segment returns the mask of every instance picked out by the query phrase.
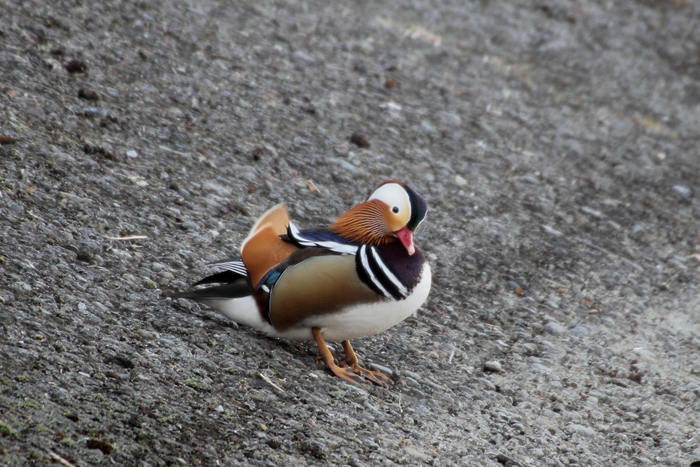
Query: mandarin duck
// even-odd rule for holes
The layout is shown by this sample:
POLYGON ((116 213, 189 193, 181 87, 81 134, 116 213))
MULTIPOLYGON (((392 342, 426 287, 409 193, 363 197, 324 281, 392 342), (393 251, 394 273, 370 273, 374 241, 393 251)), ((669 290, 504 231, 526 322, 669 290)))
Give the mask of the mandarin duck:
POLYGON ((213 263, 218 272, 195 283, 190 291, 174 295, 204 303, 236 322, 262 331, 272 336, 293 339, 314 339, 319 348, 322 361, 333 374, 351 383, 361 383, 367 380, 385 387, 391 380, 383 373, 362 368, 349 340, 374 335, 399 323, 416 311, 427 298, 431 284, 431 270, 421 251, 414 245, 413 232, 425 217, 427 206, 423 199, 405 184, 395 180, 388 180, 379 185, 365 201, 341 215, 330 227, 302 230, 290 221, 286 205, 280 204, 266 211, 255 223, 242 244, 240 257, 213 263), (346 358, 337 364, 325 341, 341 341, 346 358))

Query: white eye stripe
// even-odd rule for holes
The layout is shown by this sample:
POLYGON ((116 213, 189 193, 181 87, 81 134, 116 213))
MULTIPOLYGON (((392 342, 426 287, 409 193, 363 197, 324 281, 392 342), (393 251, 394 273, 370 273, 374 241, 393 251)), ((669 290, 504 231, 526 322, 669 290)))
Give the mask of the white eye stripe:
POLYGON ((373 200, 375 199, 383 202, 389 206, 392 206, 392 211, 396 214, 406 209, 410 217, 411 204, 410 206, 410 199, 405 189, 397 183, 386 183, 375 190, 369 198, 368 200, 373 200))

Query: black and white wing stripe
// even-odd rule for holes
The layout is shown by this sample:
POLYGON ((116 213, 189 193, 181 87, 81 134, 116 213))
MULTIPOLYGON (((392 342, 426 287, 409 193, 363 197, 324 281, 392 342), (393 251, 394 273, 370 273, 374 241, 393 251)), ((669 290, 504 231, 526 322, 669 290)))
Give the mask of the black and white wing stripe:
POLYGON ((288 234, 289 238, 302 247, 318 247, 325 248, 334 252, 342 254, 356 254, 358 247, 356 244, 348 243, 344 243, 340 241, 336 241, 331 238, 324 239, 316 238, 307 233, 300 231, 291 221, 288 228, 288 234))
POLYGON ((226 271, 230 271, 236 274, 243 276, 247 276, 248 272, 246 267, 242 260, 238 259, 231 259, 210 263, 208 265, 217 271, 221 272, 226 271))
POLYGON ((389 299, 401 300, 407 297, 408 291, 406 287, 387 266, 382 259, 375 247, 364 245, 360 246, 356 255, 356 268, 358 275, 362 281, 377 293, 389 299))
POLYGON ((243 280, 247 285, 248 279, 248 272, 243 262, 239 259, 230 259, 211 263, 208 265, 213 268, 215 272, 192 285, 195 286, 211 284, 217 283, 222 284, 232 284, 243 280))

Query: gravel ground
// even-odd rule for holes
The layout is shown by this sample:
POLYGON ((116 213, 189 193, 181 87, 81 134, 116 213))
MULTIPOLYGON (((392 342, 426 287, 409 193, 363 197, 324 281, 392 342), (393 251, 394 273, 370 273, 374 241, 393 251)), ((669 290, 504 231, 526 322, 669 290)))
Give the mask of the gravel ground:
POLYGON ((689 465, 700 460, 700 7, 688 0, 619 2, 528 1, 236 2, 214 0, 147 2, 9 1, 0 10, 0 464, 120 464, 385 465, 422 463, 436 465, 689 465), (163 298, 162 290, 183 288, 206 272, 205 263, 232 254, 259 212, 285 200, 300 225, 324 224, 365 196, 381 179, 402 178, 424 196, 432 209, 417 240, 434 267, 434 286, 428 302, 415 316, 385 334, 353 343, 363 362, 376 365, 397 381, 390 389, 354 387, 333 377, 317 362, 315 345, 271 339, 238 326, 191 302, 163 298))

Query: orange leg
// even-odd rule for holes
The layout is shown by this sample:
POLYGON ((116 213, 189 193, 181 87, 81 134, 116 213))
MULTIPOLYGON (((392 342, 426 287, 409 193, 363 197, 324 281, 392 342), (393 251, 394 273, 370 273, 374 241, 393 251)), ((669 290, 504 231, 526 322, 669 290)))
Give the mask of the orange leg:
POLYGON ((348 382, 361 385, 363 381, 362 377, 358 374, 350 367, 341 367, 335 364, 333 356, 327 346, 319 328, 312 328, 312 335, 319 348, 322 360, 329 370, 335 375, 348 382))
POLYGON ((345 358, 341 364, 342 365, 346 365, 353 370, 356 374, 361 375, 380 386, 387 387, 389 383, 393 383, 391 379, 379 371, 374 371, 366 369, 360 366, 357 356, 348 339, 341 342, 345 352, 345 358))

